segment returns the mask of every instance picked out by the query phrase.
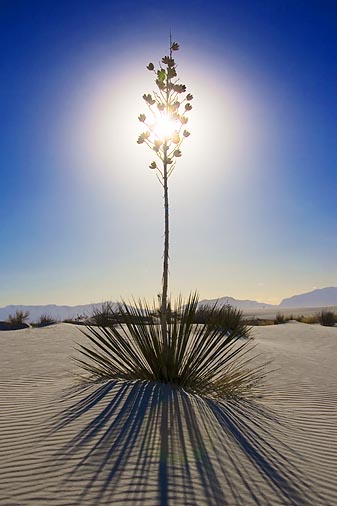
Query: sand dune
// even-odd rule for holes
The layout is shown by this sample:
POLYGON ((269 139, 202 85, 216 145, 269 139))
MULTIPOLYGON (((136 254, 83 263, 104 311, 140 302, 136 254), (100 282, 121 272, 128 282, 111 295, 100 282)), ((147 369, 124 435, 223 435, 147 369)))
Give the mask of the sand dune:
POLYGON ((5 506, 50 505, 179 505, 337 505, 337 367, 337 329, 291 322, 285 325, 253 328, 261 361, 273 360, 272 372, 266 379, 267 396, 255 402, 232 402, 219 405, 159 384, 129 383, 114 383, 86 386, 74 386, 74 372, 78 369, 69 357, 76 354, 75 343, 85 339, 76 327, 65 324, 44 328, 0 333, 1 358, 0 381, 0 504, 5 506))

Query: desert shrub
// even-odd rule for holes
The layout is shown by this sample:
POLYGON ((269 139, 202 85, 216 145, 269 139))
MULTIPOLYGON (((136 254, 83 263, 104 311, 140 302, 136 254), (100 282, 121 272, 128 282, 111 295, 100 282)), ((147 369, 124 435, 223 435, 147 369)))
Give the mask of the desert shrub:
POLYGON ((334 326, 336 322, 336 318, 335 314, 331 311, 324 311, 324 310, 320 312, 318 318, 319 319, 319 323, 324 326, 334 326))
POLYGON ((145 316, 150 317, 153 312, 146 303, 139 303, 130 307, 124 303, 119 304, 118 315, 122 315, 124 324, 97 328, 89 324, 83 332, 93 347, 80 345, 81 358, 75 359, 84 370, 90 373, 90 381, 98 381, 115 379, 153 381, 175 385, 187 391, 213 398, 253 396, 259 381, 263 376, 263 365, 252 369, 248 366, 253 357, 246 355, 247 347, 250 343, 249 332, 245 325, 238 325, 233 329, 229 329, 227 325, 220 325, 221 320, 219 314, 223 315, 227 310, 218 313, 216 306, 210 309, 208 321, 195 324, 198 300, 196 294, 192 294, 185 305, 180 298, 176 303, 165 335, 162 326, 154 323, 146 325, 137 323, 145 316))
POLYGON ((42 327, 54 324, 56 323, 56 320, 54 318, 47 314, 42 314, 38 320, 37 322, 31 323, 32 327, 42 327))
POLYGON ((104 302, 98 307, 94 307, 90 320, 92 323, 94 325, 102 327, 108 327, 118 322, 118 320, 115 313, 111 302, 104 302))
POLYGON ((7 319, 7 322, 11 325, 15 326, 25 324, 29 316, 29 311, 17 310, 15 314, 13 315, 9 315, 7 319))
POLYGON ((286 319, 285 315, 282 313, 278 312, 276 315, 275 320, 274 318, 274 323, 277 324, 282 324, 286 323, 287 320, 286 319))
MULTIPOLYGON (((112 302, 108 301, 103 303, 100 307, 95 307, 89 320, 91 326, 92 325, 102 327, 111 327, 120 324, 126 323, 123 311, 115 310, 112 302)), ((152 322, 152 314, 132 314, 133 323, 138 324, 147 324, 152 322)))
POLYGON ((301 323, 312 324, 319 323, 319 315, 317 314, 313 315, 306 315, 308 316, 301 315, 296 317, 295 320, 301 322, 301 323))
POLYGON ((242 337, 249 333, 249 327, 247 321, 243 317, 242 311, 227 304, 219 307, 216 304, 210 307, 206 306, 201 306, 196 312, 194 318, 194 323, 203 324, 211 324, 226 331, 239 331, 242 337))

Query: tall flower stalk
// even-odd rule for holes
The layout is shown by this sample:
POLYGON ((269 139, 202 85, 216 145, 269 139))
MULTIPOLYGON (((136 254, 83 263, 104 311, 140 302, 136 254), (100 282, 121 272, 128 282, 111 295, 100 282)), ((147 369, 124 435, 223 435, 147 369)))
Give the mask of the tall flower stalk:
POLYGON ((164 208, 164 241, 161 310, 161 323, 164 349, 168 347, 168 293, 169 239, 169 203, 168 180, 176 165, 176 159, 182 156, 181 146, 185 138, 189 137, 190 133, 185 127, 188 121, 188 113, 192 108, 191 101, 194 97, 186 91, 186 86, 180 82, 177 72, 177 65, 172 53, 179 50, 179 44, 172 41, 170 36, 170 46, 169 55, 162 58, 158 68, 152 63, 148 64, 147 69, 155 74, 155 81, 157 89, 150 94, 144 94, 143 98, 148 108, 148 114, 140 114, 138 118, 146 127, 137 140, 138 144, 146 144, 156 155, 157 161, 152 161, 149 168, 156 171, 157 177, 163 188, 164 208))

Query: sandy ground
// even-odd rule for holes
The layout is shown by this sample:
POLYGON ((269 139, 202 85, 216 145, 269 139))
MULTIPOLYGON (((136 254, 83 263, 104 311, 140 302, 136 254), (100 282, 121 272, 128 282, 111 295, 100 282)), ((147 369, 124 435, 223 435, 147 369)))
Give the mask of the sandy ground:
POLYGON ((75 387, 74 372, 78 370, 70 357, 76 355, 75 344, 85 339, 76 327, 64 323, 42 329, 0 332, 0 504, 5 506, 118 505, 174 506, 187 505, 337 505, 337 329, 291 322, 284 325, 253 328, 258 361, 272 360, 271 371, 266 380, 266 396, 255 402, 232 402, 219 405, 157 384, 123 383, 75 387))
POLYGON ((321 313, 321 311, 330 311, 337 314, 337 306, 321 306, 323 307, 293 308, 281 307, 269 308, 247 309, 243 309, 242 311, 245 317, 253 318, 270 319, 274 319, 278 313, 280 313, 287 317, 309 316, 313 316, 317 314, 321 313))

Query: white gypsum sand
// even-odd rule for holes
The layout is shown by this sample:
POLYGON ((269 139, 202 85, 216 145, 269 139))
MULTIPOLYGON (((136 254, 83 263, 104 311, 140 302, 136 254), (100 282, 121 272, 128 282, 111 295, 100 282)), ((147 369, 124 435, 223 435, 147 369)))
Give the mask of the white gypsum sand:
POLYGON ((228 402, 220 406, 166 386, 140 383, 125 383, 93 385, 69 394, 68 390, 76 383, 73 375, 78 369, 71 359, 76 342, 87 342, 76 326, 60 324, 44 328, 0 332, 1 359, 0 372, 0 504, 5 506, 52 505, 184 505, 337 505, 337 367, 337 329, 292 322, 283 325, 253 328, 257 352, 261 354, 257 361, 274 360, 270 368, 274 370, 266 379, 268 393, 265 398, 254 402, 228 402))
POLYGON ((273 319, 275 318, 278 313, 283 315, 288 318, 292 317, 295 319, 301 316, 308 317, 313 316, 319 314, 323 311, 330 311, 336 314, 337 312, 337 306, 331 306, 303 308, 296 308, 288 307, 276 306, 271 308, 258 308, 254 309, 246 308, 242 310, 243 314, 245 318, 273 319))

